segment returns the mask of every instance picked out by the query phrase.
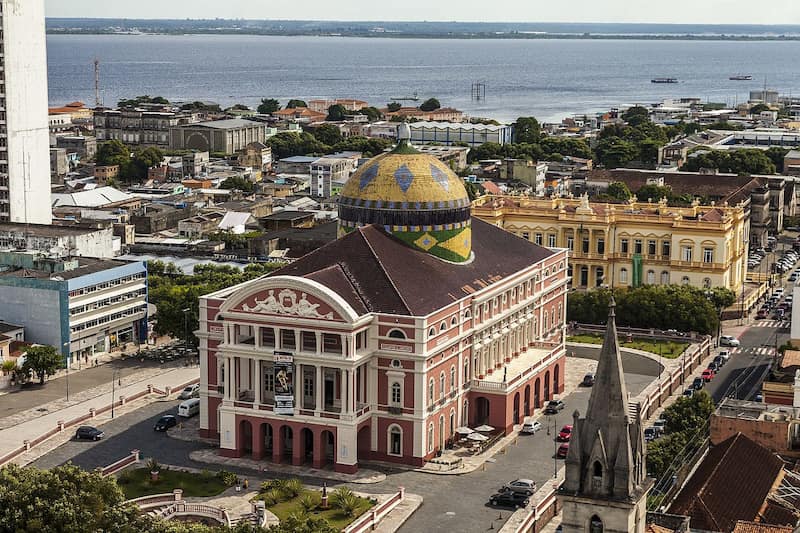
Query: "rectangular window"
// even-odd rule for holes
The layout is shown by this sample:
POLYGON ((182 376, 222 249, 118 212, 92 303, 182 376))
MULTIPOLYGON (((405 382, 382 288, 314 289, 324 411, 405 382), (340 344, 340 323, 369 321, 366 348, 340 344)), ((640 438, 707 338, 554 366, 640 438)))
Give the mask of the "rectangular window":
POLYGON ((713 253, 713 249, 709 248, 704 248, 703 253, 703 262, 706 263, 712 263, 714 262, 713 253))
POLYGON ((305 331, 301 331, 301 341, 302 351, 316 353, 317 349, 316 334, 313 332, 305 331))
POLYGON ((620 270, 620 283, 625 284, 627 284, 628 280, 628 270, 624 268, 620 270))
POLYGON ((541 246, 543 241, 543 235, 540 233, 536 233, 535 236, 535 244, 541 246))
POLYGON ((530 240, 530 233, 528 232, 522 232, 522 238, 526 240, 530 240))
POLYGON ((629 243, 628 239, 624 238, 620 240, 620 250, 622 254, 628 254, 629 252, 629 243))
POLYGON ((270 368, 266 370, 264 377, 264 383, 265 391, 274 392, 274 375, 273 370, 274 369, 270 368))
POLYGON ((568 237, 567 238, 567 249, 574 251, 574 237, 570 236, 568 237))
POLYGON ((693 261, 692 260, 692 247, 690 246, 685 246, 683 247, 682 248, 682 261, 689 262, 693 261))
POLYGON ((303 383, 304 391, 304 397, 314 397, 314 379, 310 377, 304 377, 303 383))
POLYGON ((662 244, 662 256, 665 258, 669 258, 671 254, 671 242, 669 241, 663 241, 662 244))
POLYGON ((548 237, 548 246, 552 248, 556 246, 556 235, 554 234, 549 234, 548 237))
POLYGON ((401 387, 399 383, 393 383, 391 390, 391 401, 393 405, 400 405, 401 401, 401 387))
POLYGON ((601 255, 605 254, 604 253, 604 247, 605 243, 603 238, 599 238, 597 241, 597 253, 601 255))
POLYGON ((654 240, 648 240, 648 255, 653 256, 657 255, 656 254, 657 248, 657 242, 654 240))
POLYGON ((582 241, 582 252, 585 253, 589 253, 590 247, 590 240, 588 237, 584 237, 582 241))
POLYGON ((640 239, 635 239, 634 242, 634 253, 637 254, 641 254, 642 252, 642 240, 640 239))
POLYGON ((342 340, 340 335, 334 334, 322 333, 323 343, 323 352, 327 353, 336 354, 342 354, 342 340))
POLYGON ((264 347, 275 348, 275 332, 273 328, 261 328, 261 345, 264 347))
POLYGON ((295 334, 294 330, 281 329, 281 348, 284 349, 295 350, 296 348, 295 334))

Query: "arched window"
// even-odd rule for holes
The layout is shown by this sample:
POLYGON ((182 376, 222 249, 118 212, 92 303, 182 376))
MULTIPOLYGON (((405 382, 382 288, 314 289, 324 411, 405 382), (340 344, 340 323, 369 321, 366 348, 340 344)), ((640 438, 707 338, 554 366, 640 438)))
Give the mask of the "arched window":
POLYGON ((447 328, 446 322, 444 321, 442 321, 439 328, 441 332, 445 331, 447 328))
POLYGON ((543 315, 543 330, 546 331, 548 330, 549 321, 548 318, 548 313, 546 310, 543 315))
POLYGON ((398 339, 406 339, 406 335, 405 334, 402 330, 397 329, 393 329, 388 333, 388 337, 398 339))
POLYGON ((436 334, 436 329, 433 327, 431 327, 428 332, 429 338, 431 338, 435 336, 436 334))
POLYGON ((468 308, 464 313, 464 318, 467 319, 471 318, 471 312, 468 308))
POLYGON ((452 437, 455 433, 455 416, 456 416, 455 412, 456 411, 451 409, 449 417, 449 433, 452 437))
POLYGON ((629 283, 628 282, 628 271, 625 267, 620 270, 620 283, 625 284, 629 283))
POLYGON ((468 414, 469 402, 468 400, 464 400, 463 404, 462 415, 462 425, 467 426, 469 425, 469 419, 468 414))
POLYGON ((451 320, 451 326, 453 327, 457 326, 458 322, 458 320, 456 316, 453 316, 451 320))
POLYGON ((590 519, 589 530, 590 533, 603 533, 603 523, 601 519, 596 515, 595 515, 590 519))
POLYGON ((464 374, 464 378, 463 379, 464 383, 465 383, 469 381, 469 362, 465 360, 463 370, 464 374))
POLYGON ((428 453, 433 452, 435 443, 434 442, 434 425, 432 422, 429 424, 428 433, 428 453))
POLYGON ((683 276, 681 281, 682 285, 689 285, 690 281, 690 278, 687 276, 683 276))
POLYGON ((647 277, 647 282, 645 282, 649 285, 654 285, 655 283, 655 272, 652 270, 648 270, 646 275, 647 277))
POLYGON ((397 425, 393 425, 389 427, 388 449, 387 451, 389 455, 399 456, 402 455, 402 429, 397 425))
POLYGON ((434 395, 435 383, 433 378, 430 378, 429 383, 429 404, 433 404, 434 400, 434 395))
POLYGON ((600 462, 599 461, 595 461, 593 465, 593 476, 596 478, 602 478, 602 466, 600 462))
POLYGON ((398 406, 402 404, 402 390, 401 386, 399 382, 393 382, 391 386, 391 404, 398 406))
POLYGON ((707 289, 711 288, 711 279, 709 278, 704 278, 703 281, 703 288, 706 289, 707 289))
POLYGON ((450 387, 451 391, 454 391, 456 387, 456 370, 454 365, 452 365, 450 371, 450 387))
POLYGON ((440 376, 440 392, 439 396, 441 400, 444 396, 446 383, 445 385, 445 373, 441 371, 440 376))
POLYGON ((669 284, 670 280, 670 275, 668 271, 662 271, 661 276, 661 284, 665 284, 663 285, 669 284))

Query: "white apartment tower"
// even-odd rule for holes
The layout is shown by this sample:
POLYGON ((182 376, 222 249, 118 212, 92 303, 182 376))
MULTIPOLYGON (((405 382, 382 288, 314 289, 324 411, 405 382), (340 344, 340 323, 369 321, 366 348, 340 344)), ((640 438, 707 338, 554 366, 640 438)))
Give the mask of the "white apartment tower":
POLYGON ((52 224, 50 196, 49 139, 47 110, 48 98, 44 0, 0 0, 0 94, 0 221, 39 224, 52 224))

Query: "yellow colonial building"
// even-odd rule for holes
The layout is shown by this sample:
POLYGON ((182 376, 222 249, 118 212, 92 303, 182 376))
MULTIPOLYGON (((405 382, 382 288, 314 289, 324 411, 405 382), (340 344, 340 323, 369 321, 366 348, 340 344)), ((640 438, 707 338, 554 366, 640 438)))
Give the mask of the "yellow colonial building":
POLYGON ((749 213, 745 206, 702 206, 698 204, 683 208, 668 206, 665 200, 655 203, 633 201, 623 204, 590 202, 588 197, 572 198, 537 199, 521 196, 485 196, 475 200, 472 212, 474 216, 542 246, 568 249, 570 254, 569 265, 573 288, 591 288, 600 286, 633 287, 646 284, 687 284, 699 287, 725 287, 740 293, 746 277, 747 244, 749 240, 749 213))

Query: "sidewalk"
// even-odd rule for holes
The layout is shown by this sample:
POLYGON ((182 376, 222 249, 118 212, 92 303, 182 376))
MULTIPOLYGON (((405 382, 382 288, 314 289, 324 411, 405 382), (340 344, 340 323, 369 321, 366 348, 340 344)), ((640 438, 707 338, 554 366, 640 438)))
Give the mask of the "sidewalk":
MULTIPOLYGON (((53 411, 38 418, 26 421, 0 431, 0 458, 24 445, 24 441, 33 441, 48 432, 58 427, 59 421, 67 422, 88 414, 91 409, 100 410, 112 404, 112 393, 110 390, 88 400, 53 411)), ((131 397, 147 389, 147 384, 152 384, 154 388, 162 391, 169 387, 176 387, 197 378, 199 373, 199 367, 182 367, 166 371, 154 376, 145 383, 139 382, 115 388, 114 399, 118 401, 123 397, 131 397)), ((75 427, 71 427, 56 435, 72 435, 75 427)), ((87 420, 89 424, 102 421, 103 417, 87 420)), ((40 447, 34 447, 31 451, 36 451, 40 447)), ((114 409, 122 412, 121 408, 114 409)))

